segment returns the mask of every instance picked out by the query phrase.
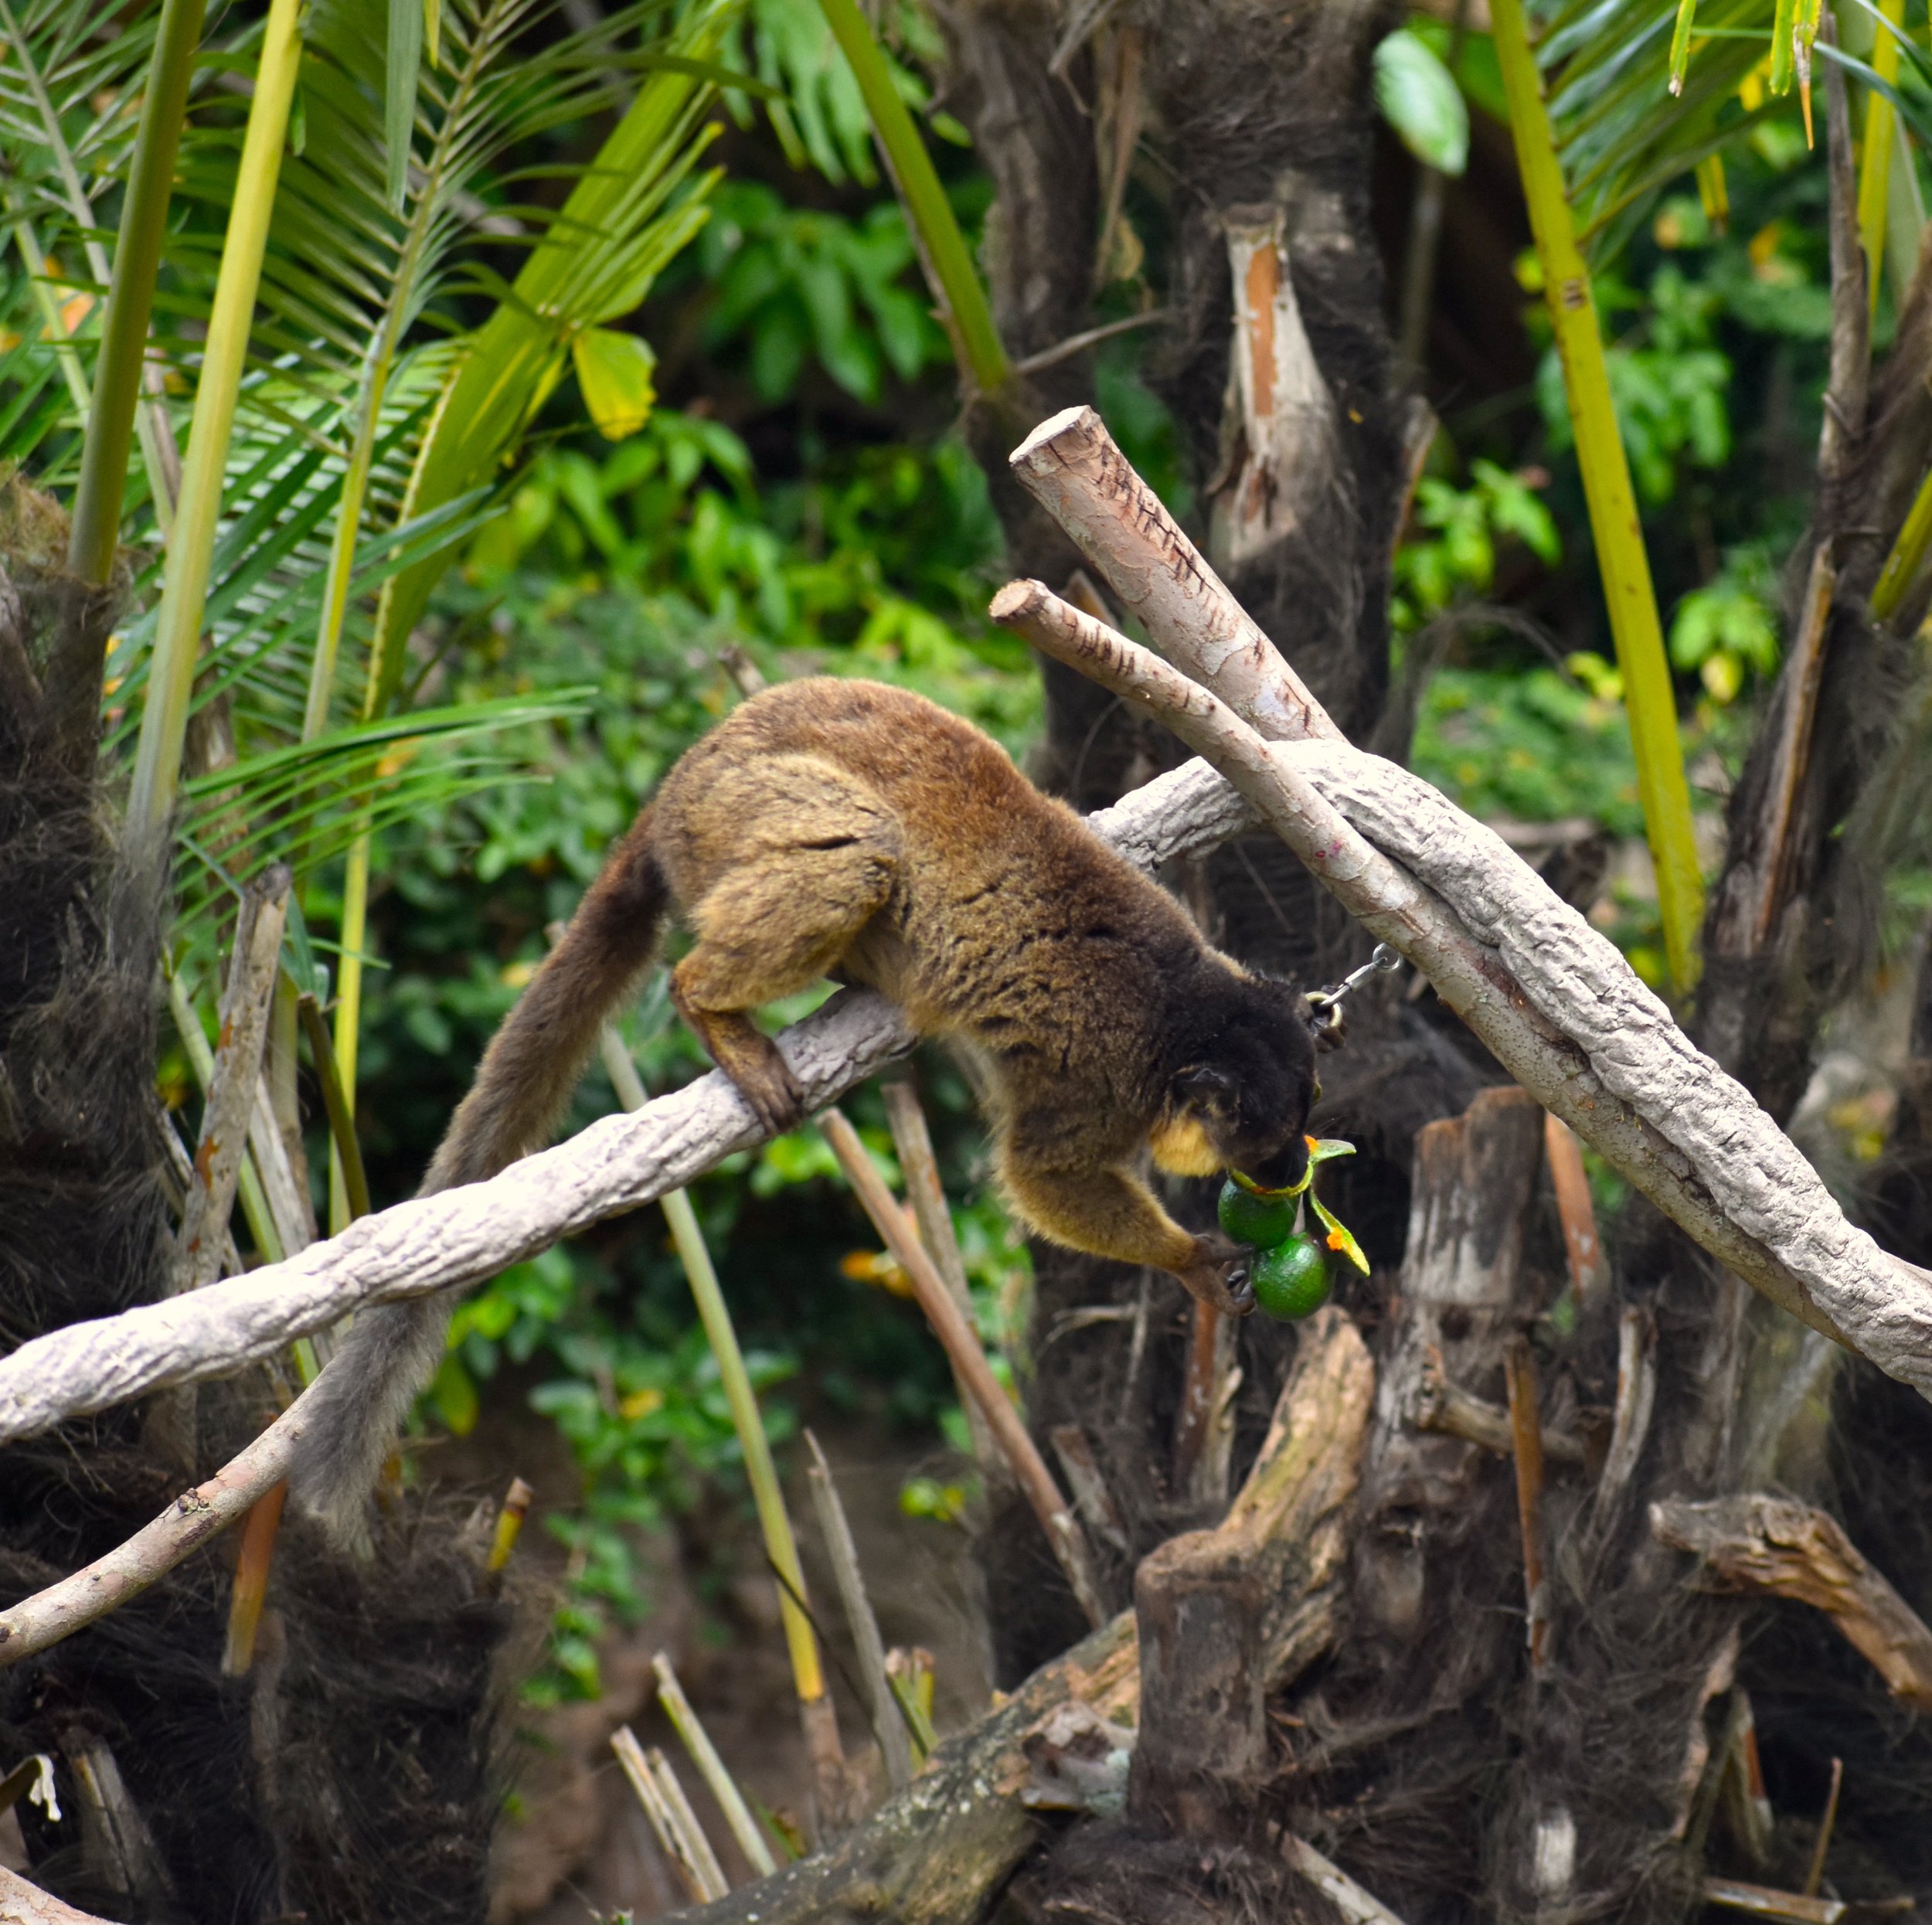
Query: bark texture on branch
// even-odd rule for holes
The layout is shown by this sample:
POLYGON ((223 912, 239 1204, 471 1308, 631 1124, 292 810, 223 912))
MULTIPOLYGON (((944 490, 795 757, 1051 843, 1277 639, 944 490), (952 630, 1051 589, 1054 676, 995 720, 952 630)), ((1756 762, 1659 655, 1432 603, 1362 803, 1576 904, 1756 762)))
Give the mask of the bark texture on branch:
POLYGON ((0 1867, 0 1925, 106 1925, 97 1915, 79 1911, 14 1873, 0 1867))
POLYGON ((1932 1631, 1883 1574, 1872 1567, 1833 1517, 1821 1509, 1772 1495, 1751 1493, 1702 1502, 1663 1500, 1650 1507, 1651 1533, 1662 1543, 1699 1557, 1699 1586, 1709 1590, 1790 1599, 1830 1614, 1842 1634, 1878 1671, 1893 1693, 1920 1711, 1932 1710, 1932 1631))

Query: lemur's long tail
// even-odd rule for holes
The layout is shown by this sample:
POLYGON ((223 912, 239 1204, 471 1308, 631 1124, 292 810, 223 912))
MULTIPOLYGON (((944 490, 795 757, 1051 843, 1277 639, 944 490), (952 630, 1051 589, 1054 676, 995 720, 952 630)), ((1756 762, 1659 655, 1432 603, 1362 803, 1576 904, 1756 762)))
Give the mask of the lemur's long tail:
MULTIPOLYGON (((422 1195, 486 1179, 546 1143, 581 1075, 604 1020, 621 1003, 652 957, 670 898, 665 876, 650 847, 648 810, 612 852, 563 936, 489 1043, 471 1090, 457 1110, 419 1192, 422 1195)), ((413 1401, 440 1365, 452 1301, 443 1294, 362 1310, 329 1366, 304 1400, 310 1413, 289 1481, 298 1506, 318 1519, 338 1542, 353 1546, 366 1540, 366 1502, 413 1401)))

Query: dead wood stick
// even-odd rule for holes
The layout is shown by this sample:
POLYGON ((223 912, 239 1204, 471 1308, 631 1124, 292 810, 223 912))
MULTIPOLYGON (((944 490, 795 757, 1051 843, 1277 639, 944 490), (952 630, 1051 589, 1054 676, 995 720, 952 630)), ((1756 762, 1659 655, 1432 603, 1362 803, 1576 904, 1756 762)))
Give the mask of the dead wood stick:
POLYGON ((306 1393, 216 1475, 177 1498, 152 1523, 95 1562, 0 1614, 0 1668, 46 1648, 136 1596, 206 1542, 229 1527, 285 1477, 306 1421, 306 1393))
POLYGON ((1734 1879, 1707 1877, 1703 1880, 1702 1896, 1706 1904, 1789 1925, 1838 1925, 1851 1907, 1842 1900, 1794 1893, 1734 1879))
POLYGON ((1601 1546, 1641 1458, 1654 1408, 1656 1385, 1655 1321, 1645 1308, 1633 1306, 1624 1308, 1619 1319, 1618 1376, 1611 1438, 1592 1503, 1587 1533, 1594 1546, 1601 1546))
POLYGON ((1179 1405, 1176 1415, 1173 1449, 1173 1480, 1175 1490, 1191 1494, 1209 1429, 1218 1377, 1216 1364, 1223 1320, 1214 1308, 1196 1300, 1192 1305, 1189 1345, 1179 1405))
MULTIPOLYGON (((399 1204, 292 1257, 180 1298, 54 1330, 0 1359, 0 1443, 35 1434, 70 1417, 107 1408, 168 1384, 232 1372, 368 1303, 434 1293, 475 1283, 594 1223, 663 1196, 764 1135, 727 1079, 714 1072, 628 1116, 606 1117, 570 1143, 516 1164, 490 1182, 399 1204)), ((1214 845, 1252 825, 1250 808, 1206 767, 1196 762, 1160 776, 1088 821, 1104 841, 1144 869, 1214 845)), ((913 1039, 902 1015, 881 998, 852 992, 786 1032, 779 1045, 811 1105, 830 1100, 910 1049, 913 1039)))
POLYGON ((1832 539, 1828 535, 1815 545, 1794 634, 1777 689, 1771 765, 1755 815, 1740 827, 1738 850, 1714 909, 1709 934, 1712 953, 1743 959, 1758 954, 1770 940, 1789 900, 1796 858, 1793 842, 1799 798, 1808 760, 1824 666, 1824 645, 1836 582, 1832 539))
POLYGON ((1700 1589, 1793 1599, 1828 1613, 1843 1635, 1878 1671, 1893 1693, 1918 1709, 1932 1709, 1932 1630, 1852 1543, 1835 1519, 1821 1509, 1761 1493, 1702 1502, 1665 1501, 1652 1504, 1649 1512, 1652 1535, 1668 1546, 1696 1553, 1703 1562, 1698 1579, 1700 1589))
POLYGON ((1526 1639, 1532 1675, 1541 1676, 1549 1661, 1549 1613, 1545 1563, 1542 1508, 1544 1473, 1537 1379, 1528 1340, 1519 1334, 1511 1338, 1504 1352, 1523 1558, 1526 1610, 1526 1639))
POLYGON ((169 1287, 175 1293, 197 1290, 214 1281, 220 1272, 224 1235, 233 1203, 260 1070, 291 879, 286 865, 272 865, 244 889, 235 928, 232 956, 220 1002, 217 1046, 169 1287))
POLYGON ((0 1867, 0 1925, 106 1925, 97 1915, 83 1913, 65 1903, 12 1872, 0 1867))
POLYGON ((1259 733, 1269 739, 1340 738, 1340 731, 1125 457, 1094 410, 1083 406, 1057 414, 1037 427, 1009 458, 1016 477, 1045 505, 1169 658, 1190 676, 1217 691, 1259 733))
POLYGON ((1529 1092, 1578 1131, 1703 1246, 1774 1301, 1927 1394, 1932 1394, 1932 1274, 1884 1253, 1848 1221, 1808 1162, 1739 1085, 1694 1048, 1616 951, 1502 845, 1422 780, 1336 743, 1267 743, 1208 690, 1033 583, 1012 583, 995 599, 994 617, 1159 719, 1222 770, 1352 915, 1415 964, 1529 1092))
POLYGON ((1125 1522, 1083 1429, 1076 1423, 1055 1427, 1049 1438, 1073 1496, 1076 1510, 1090 1529, 1124 1557, 1131 1554, 1131 1543, 1125 1522))
POLYGON ((1804 1896, 1813 1897, 1818 1894, 1823 1880, 1830 1845, 1836 1821, 1843 1778, 1843 1758, 1835 1756, 1832 1761, 1832 1774, 1825 1805, 1822 1812, 1803 1890, 1804 1896))
POLYGON ((1579 1141, 1567 1124, 1553 1114, 1545 1114, 1545 1148, 1556 1199, 1573 1289, 1579 1308, 1587 1304, 1610 1284, 1610 1275, 1579 1141))
MULTIPOLYGON (((971 1322, 974 1313, 971 1295, 949 1206, 943 1189, 925 1114, 917 1090, 908 1077, 896 1074, 883 1080, 880 1087, 896 1152, 923 1244, 961 1313, 971 1322)), ((1006 1461, 985 1417, 956 1369, 953 1377, 968 1426, 975 1457, 984 1475, 1000 1482, 1007 1478, 1006 1461)))
POLYGON ((910 1233, 906 1220, 849 1122, 835 1107, 820 1115, 818 1123, 874 1228, 906 1272, 929 1324, 983 1413, 1023 1494, 1034 1510, 1089 1623, 1097 1626, 1106 1620, 1085 1535, 1068 1508, 1039 1451, 988 1363, 978 1335, 960 1311, 922 1245, 910 1233))
POLYGON ((1320 1891, 1351 1925, 1404 1925, 1399 1917, 1308 1842, 1291 1833, 1284 1833, 1281 1842, 1282 1853, 1291 1868, 1320 1891))
MULTIPOLYGON (((1449 1381, 1437 1353, 1427 1357, 1408 1412, 1409 1420, 1418 1430, 1455 1437, 1504 1457, 1515 1454, 1515 1434, 1510 1411, 1464 1389, 1449 1381)), ((1545 1427, 1541 1430, 1542 1454, 1549 1461, 1580 1466, 1586 1461, 1582 1442, 1575 1435, 1545 1427)))
POLYGON ((807 1474, 821 1532, 853 1640, 871 1704, 872 1719, 886 1764, 888 1781, 893 1791, 903 1791, 911 1781, 913 1767, 906 1731, 886 1668, 885 1651, 849 1522, 825 1455, 809 1427, 803 1433, 811 1459, 807 1474))

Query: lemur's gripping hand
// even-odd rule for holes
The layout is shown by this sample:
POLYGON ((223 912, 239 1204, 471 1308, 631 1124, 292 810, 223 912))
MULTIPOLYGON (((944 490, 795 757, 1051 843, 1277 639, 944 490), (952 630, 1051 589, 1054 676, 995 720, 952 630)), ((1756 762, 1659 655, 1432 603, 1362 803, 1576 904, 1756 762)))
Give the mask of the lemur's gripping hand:
POLYGON ((1253 1249, 1214 1230, 1196 1236, 1192 1260, 1175 1273, 1189 1292, 1202 1303, 1227 1316, 1245 1317, 1257 1307, 1250 1273, 1255 1254, 1253 1249))

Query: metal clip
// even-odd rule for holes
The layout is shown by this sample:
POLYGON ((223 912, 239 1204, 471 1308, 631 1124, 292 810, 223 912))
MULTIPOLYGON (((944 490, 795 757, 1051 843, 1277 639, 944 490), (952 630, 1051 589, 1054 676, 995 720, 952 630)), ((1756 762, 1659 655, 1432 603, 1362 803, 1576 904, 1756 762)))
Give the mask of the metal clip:
POLYGON ((1344 1039, 1344 1013, 1340 1006, 1344 998, 1373 975, 1393 971, 1403 960, 1390 944, 1378 943, 1369 961, 1351 973, 1339 983, 1321 991, 1306 993, 1305 998, 1310 1008, 1310 1023, 1318 1048, 1333 1049, 1344 1039))

